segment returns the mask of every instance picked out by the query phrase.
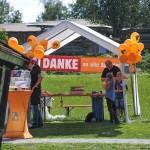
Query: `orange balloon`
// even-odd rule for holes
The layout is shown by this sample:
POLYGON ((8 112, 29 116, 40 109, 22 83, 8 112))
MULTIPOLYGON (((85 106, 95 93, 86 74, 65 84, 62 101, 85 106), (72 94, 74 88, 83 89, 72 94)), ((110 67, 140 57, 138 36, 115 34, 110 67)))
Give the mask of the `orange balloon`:
POLYGON ((34 52, 32 50, 28 51, 25 55, 27 56, 25 57, 32 58, 34 57, 34 52))
POLYGON ((35 48, 38 44, 34 44, 34 46, 33 44, 31 49, 34 53, 35 48))
POLYGON ((130 53, 128 56, 128 60, 132 63, 134 63, 136 59, 136 54, 134 53, 130 53))
POLYGON ((130 37, 132 41, 138 43, 140 39, 140 35, 136 32, 134 32, 130 35, 132 36, 130 37))
POLYGON ((36 42, 36 38, 34 37, 36 36, 30 35, 27 40, 28 44, 30 45, 34 45, 36 42))
POLYGON ((119 49, 118 47, 120 54, 127 54, 129 50, 126 44, 120 44, 119 49))
POLYGON ((129 47, 130 47, 130 45, 134 42, 130 39, 126 39, 124 43, 125 44, 129 47))
POLYGON ((141 62, 142 60, 142 56, 140 54, 136 54, 136 58, 135 63, 141 62))
POLYGON ((132 43, 129 48, 130 53, 137 53, 139 49, 139 47, 137 43, 132 43))
POLYGON ((138 43, 139 49, 141 52, 144 48, 144 44, 142 43, 138 43))
POLYGON ((13 48, 15 49, 18 45, 18 40, 14 37, 12 37, 8 39, 8 45, 13 48))
POLYGON ((60 42, 57 40, 56 40, 52 42, 52 46, 50 46, 54 49, 58 49, 60 46, 60 42))
POLYGON ((127 63, 131 65, 134 63, 128 60, 127 63))
POLYGON ((105 90, 106 88, 106 82, 104 80, 102 83, 102 86, 105 90))
POLYGON ((125 55, 121 55, 119 59, 122 64, 127 63, 128 59, 127 55, 123 54, 125 55))
POLYGON ((24 47, 22 45, 18 45, 16 48, 17 51, 21 53, 25 52, 24 51, 24 47))
POLYGON ((46 39, 43 39, 43 40, 38 43, 38 44, 43 46, 44 48, 44 52, 47 48, 48 42, 46 39))
POLYGON ((40 59, 44 57, 44 50, 42 49, 38 49, 34 52, 35 58, 36 56, 39 60, 40 59))
POLYGON ((44 52, 44 47, 41 45, 36 45, 34 49, 34 51, 39 50, 37 49, 42 49, 44 52))
POLYGON ((133 65, 130 65, 129 67, 129 71, 133 73, 135 73, 136 69, 137 68, 133 65))

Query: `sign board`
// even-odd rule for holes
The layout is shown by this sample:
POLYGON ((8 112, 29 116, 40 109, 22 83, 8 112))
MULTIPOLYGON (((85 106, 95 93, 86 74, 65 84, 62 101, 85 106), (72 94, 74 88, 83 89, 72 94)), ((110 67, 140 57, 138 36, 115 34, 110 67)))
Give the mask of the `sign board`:
POLYGON ((114 63, 113 64, 119 67, 120 67, 118 58, 114 58, 96 57, 91 57, 73 56, 66 56, 50 55, 46 55, 48 56, 44 56, 44 58, 42 58, 40 62, 40 66, 42 71, 49 71, 66 72, 75 72, 92 73, 102 73, 102 72, 105 67, 105 61, 109 59, 110 60, 114 63))

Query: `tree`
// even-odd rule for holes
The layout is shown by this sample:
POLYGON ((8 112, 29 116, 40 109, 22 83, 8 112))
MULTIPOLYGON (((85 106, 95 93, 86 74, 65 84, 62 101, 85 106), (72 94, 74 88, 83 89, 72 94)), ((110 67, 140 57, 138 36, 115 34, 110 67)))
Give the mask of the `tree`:
POLYGON ((19 10, 16 11, 14 11, 9 15, 8 22, 13 23, 21 23, 22 21, 22 12, 21 14, 19 10))
POLYGON ((37 20, 41 20, 41 17, 43 21, 52 20, 59 20, 66 19, 67 17, 67 7, 63 5, 63 3, 59 0, 41 0, 40 3, 41 1, 44 5, 44 9, 45 9, 43 13, 41 13, 41 16, 38 16, 37 20))
POLYGON ((0 39, 3 43, 7 43, 8 39, 8 34, 4 28, 1 28, 0 31, 0 39))
POLYGON ((22 22, 21 19, 22 19, 22 15, 19 10, 15 11, 14 12, 14 7, 10 6, 8 2, 5 0, 0 0, 0 22, 1 24, 6 23, 17 23, 22 22))
POLYGON ((122 29, 125 28, 137 28, 146 27, 150 22, 150 1, 148 0, 77 0, 76 3, 71 4, 70 6, 72 9, 70 15, 71 18, 80 19, 87 19, 95 23, 103 24, 108 25, 113 27, 113 37, 120 37, 122 33, 122 29))

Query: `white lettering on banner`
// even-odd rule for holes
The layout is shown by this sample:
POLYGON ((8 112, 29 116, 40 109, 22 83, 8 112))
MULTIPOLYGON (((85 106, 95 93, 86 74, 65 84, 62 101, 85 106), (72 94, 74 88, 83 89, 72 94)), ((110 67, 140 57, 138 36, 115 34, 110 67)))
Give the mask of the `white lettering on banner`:
POLYGON ((66 67, 65 65, 66 69, 72 69, 71 66, 71 64, 70 64, 72 60, 70 59, 66 59, 66 65, 65 63, 66 67))
POLYGON ((66 60, 62 59, 58 59, 58 69, 64 69, 65 65, 64 67, 64 61, 66 60))
POLYGON ((48 58, 43 58, 43 68, 48 68, 50 64, 50 62, 48 58))
POLYGON ((76 69, 74 70, 78 69, 78 59, 73 59, 73 64, 72 65, 73 69, 76 69))
POLYGON ((51 69, 60 69, 73 70, 71 69, 76 70, 80 69, 78 68, 79 66, 79 60, 77 59, 68 59, 54 58, 51 59, 47 58, 43 58, 43 68, 46 69, 50 68, 51 69))
POLYGON ((57 65, 56 60, 57 59, 51 59, 50 67, 51 69, 54 68, 55 70, 56 67, 56 63, 57 65))
POLYGON ((99 64, 95 62, 89 64, 91 65, 89 66, 94 67, 99 67, 99 64))

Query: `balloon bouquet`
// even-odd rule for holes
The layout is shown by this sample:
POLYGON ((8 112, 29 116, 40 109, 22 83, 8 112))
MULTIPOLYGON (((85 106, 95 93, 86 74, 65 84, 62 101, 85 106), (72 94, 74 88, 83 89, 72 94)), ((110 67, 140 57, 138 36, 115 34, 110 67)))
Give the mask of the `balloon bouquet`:
POLYGON ((142 59, 141 52, 142 52, 144 48, 144 44, 139 42, 140 40, 140 36, 137 32, 133 32, 130 37, 130 39, 126 39, 124 43, 120 44, 119 48, 117 49, 119 49, 119 53, 120 55, 119 59, 122 64, 128 63, 129 65, 129 70, 132 72, 136 71, 135 70, 135 66, 132 64, 135 64, 141 61, 142 59))
MULTIPOLYGON (((37 43, 37 41, 35 37, 36 36, 30 35, 27 40, 27 42, 31 47, 31 49, 26 53, 25 54, 26 57, 31 58, 35 57, 39 59, 43 58, 44 56, 44 52, 47 50, 48 42, 46 39, 44 39, 37 43)), ((8 39, 8 45, 18 52, 23 53, 24 53, 24 47, 18 44, 18 40, 14 37, 12 37, 8 39)), ((52 42, 51 48, 56 49, 58 49, 60 46, 60 42, 57 40, 56 40, 52 42)))

